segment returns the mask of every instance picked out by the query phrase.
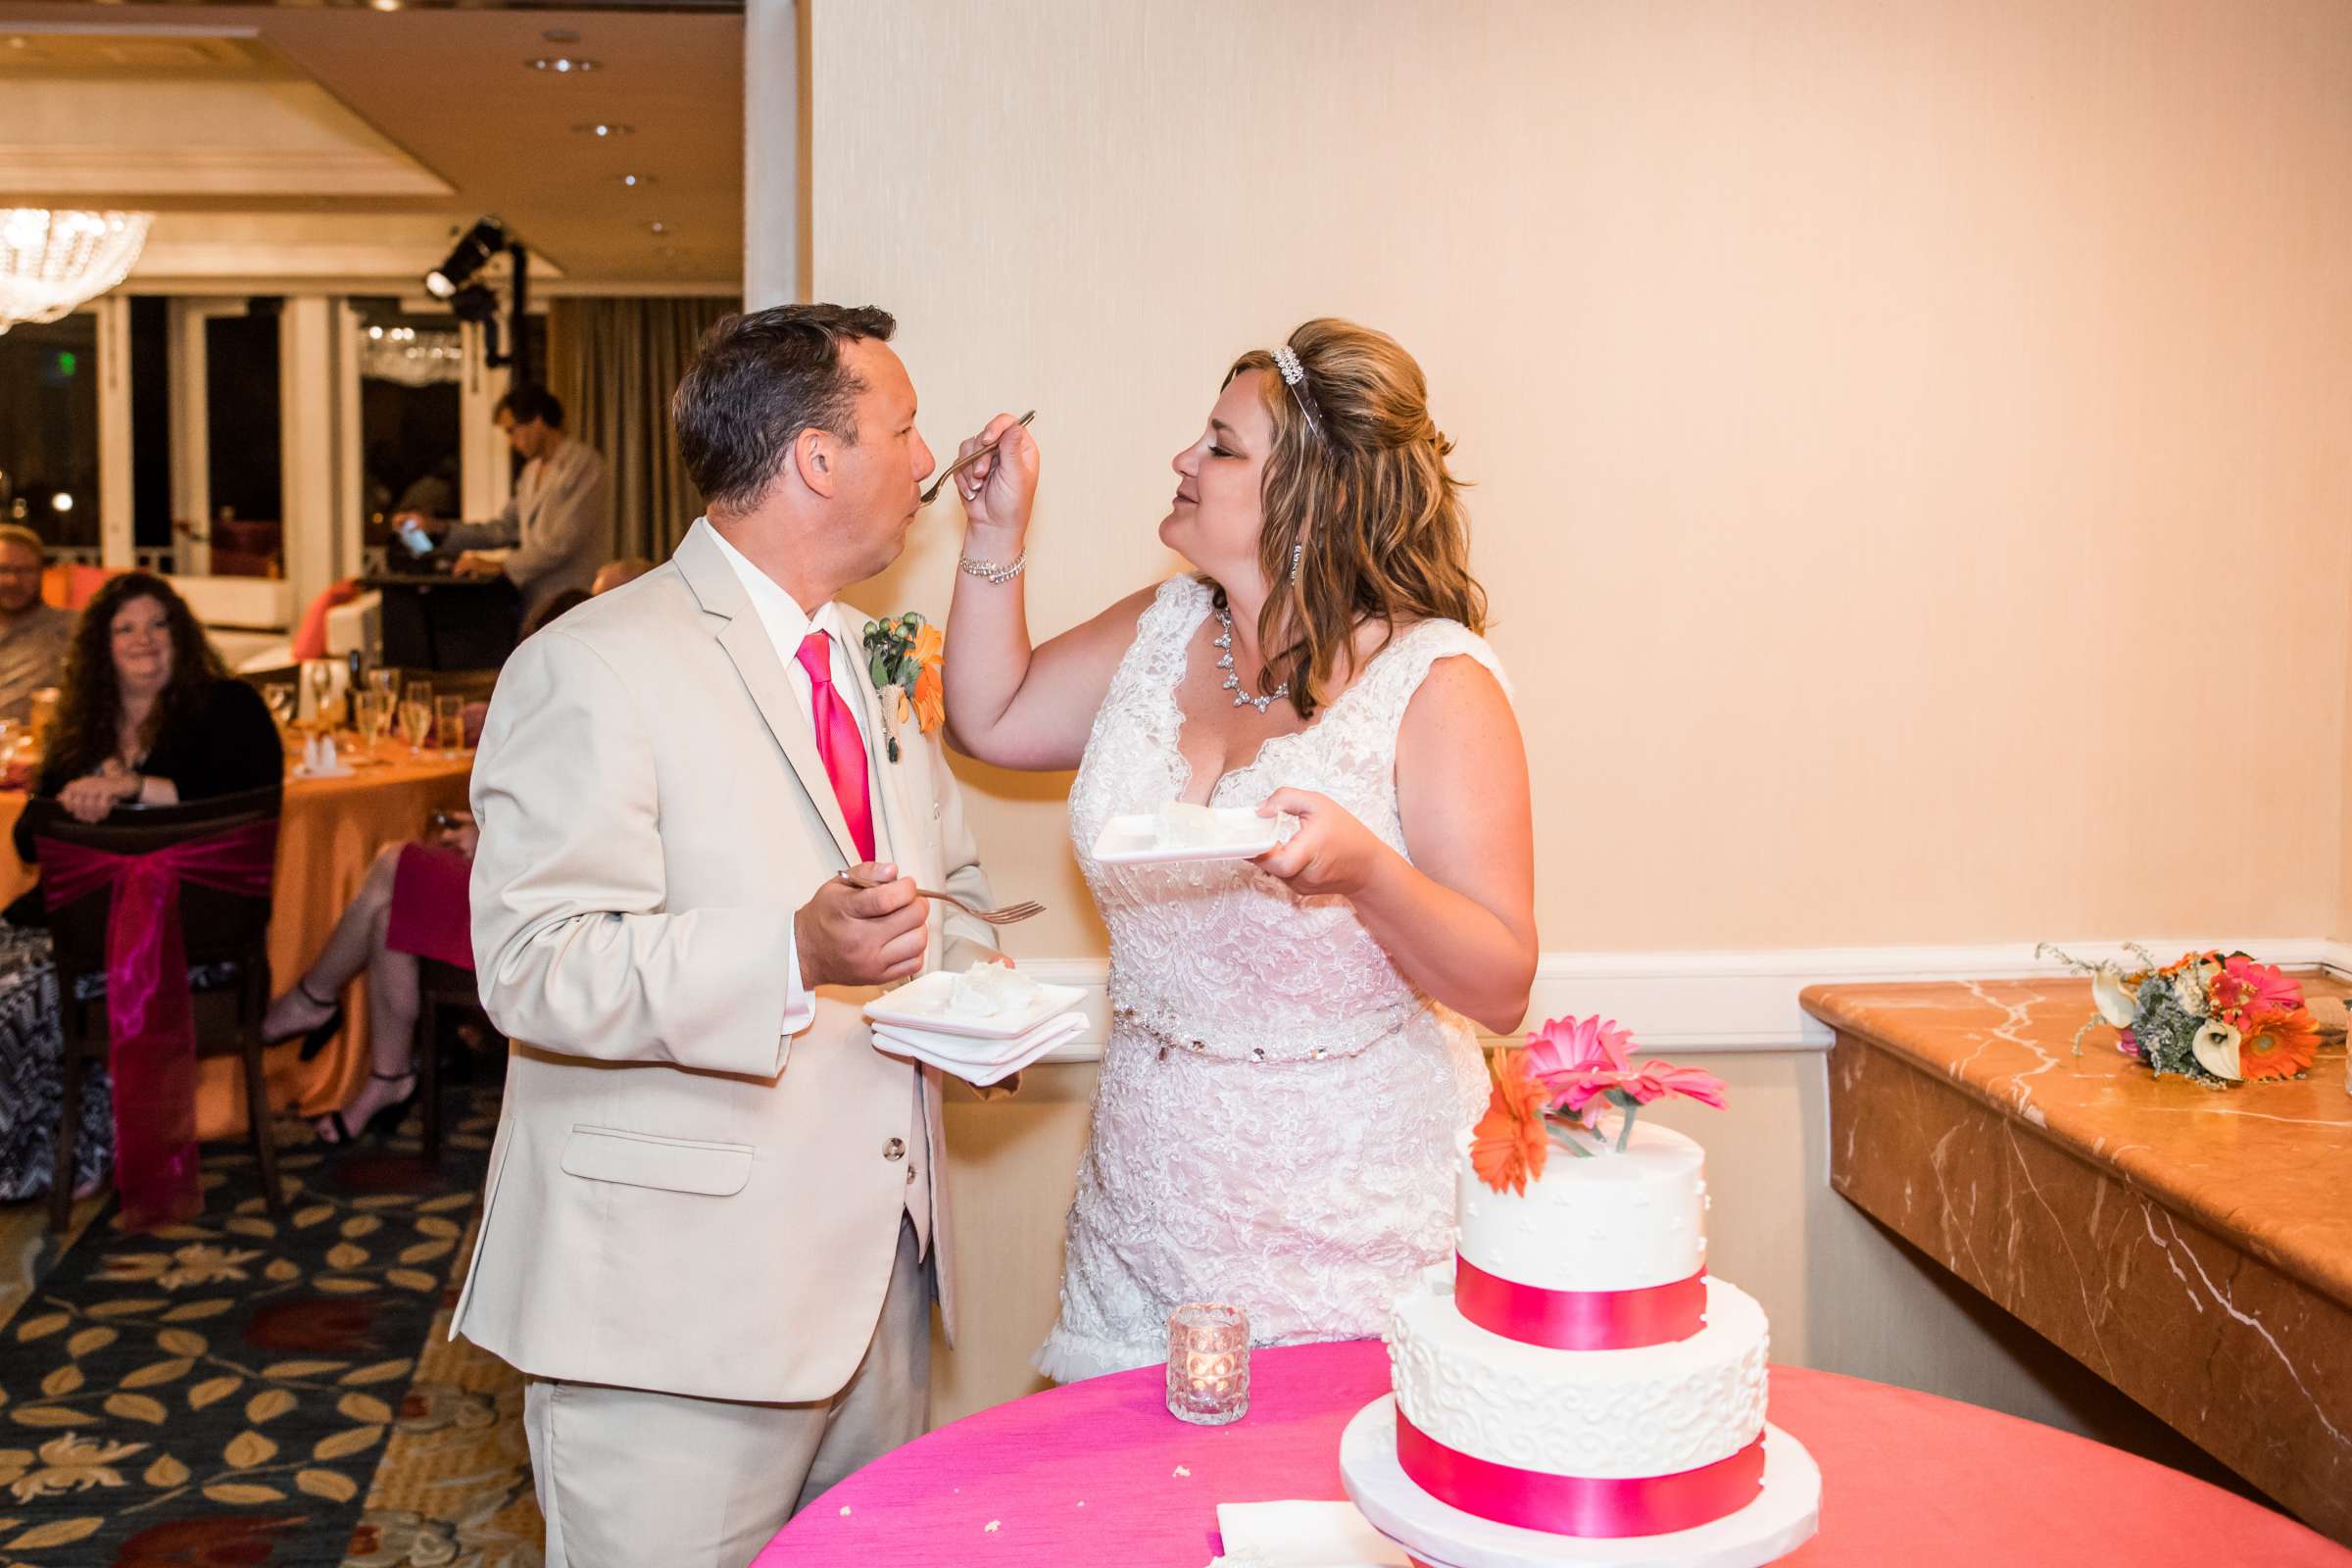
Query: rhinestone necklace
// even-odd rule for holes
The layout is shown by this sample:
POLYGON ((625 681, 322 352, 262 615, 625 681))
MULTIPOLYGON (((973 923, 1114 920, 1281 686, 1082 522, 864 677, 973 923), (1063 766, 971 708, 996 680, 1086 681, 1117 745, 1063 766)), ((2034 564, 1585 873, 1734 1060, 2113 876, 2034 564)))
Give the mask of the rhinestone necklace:
POLYGON ((1232 652, 1233 623, 1229 612, 1224 607, 1212 607, 1222 629, 1212 644, 1222 651, 1216 665, 1224 671, 1223 688, 1234 693, 1233 703, 1235 707, 1253 706, 1262 716, 1272 704, 1289 696, 1288 681, 1281 682, 1271 693, 1260 696, 1251 696, 1242 690, 1232 652))

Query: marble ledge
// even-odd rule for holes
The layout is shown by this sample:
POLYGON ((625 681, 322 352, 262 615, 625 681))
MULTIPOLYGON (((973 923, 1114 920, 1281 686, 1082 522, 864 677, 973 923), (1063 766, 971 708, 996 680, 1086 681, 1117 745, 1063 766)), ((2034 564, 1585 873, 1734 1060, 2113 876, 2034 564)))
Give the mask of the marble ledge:
MULTIPOLYGON (((2094 1014, 2087 980, 2053 980, 1820 985, 1802 993, 1803 1007, 1834 1030, 1899 1058, 2021 1124, 2348 1309, 2352 1307, 2352 1097, 2346 1093, 2346 1055, 2341 1041, 2323 1047, 2309 1078, 2214 1090, 2173 1076, 2160 1080, 2115 1048, 2116 1031, 2100 1024, 2074 1046, 2077 1029, 2094 1014)), ((2341 982, 2305 977, 2306 988, 2338 995, 2341 982)), ((1857 1128, 1833 1128, 1834 1139, 1851 1140, 1857 1128)))
POLYGON ((2352 1154, 2343 1049, 2323 1054, 2310 1079, 2218 1091, 2153 1075, 2113 1049, 2113 1030, 2092 1030, 2076 1055, 2073 1036, 2091 1008, 2086 982, 2003 982, 1819 987, 1803 1003, 1836 1032, 1829 1064, 1831 1179, 1834 1189, 2319 1530, 2352 1545, 2352 1154))

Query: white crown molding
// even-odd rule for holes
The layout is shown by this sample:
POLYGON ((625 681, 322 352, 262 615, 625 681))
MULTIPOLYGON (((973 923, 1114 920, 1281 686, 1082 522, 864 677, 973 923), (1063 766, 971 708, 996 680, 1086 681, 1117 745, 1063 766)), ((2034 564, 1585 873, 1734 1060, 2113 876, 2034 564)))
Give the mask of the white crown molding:
POLYGON ((0 167, 8 170, 11 188, 52 197, 171 195, 174 199, 203 196, 360 198, 442 198, 454 195, 454 186, 406 157, 365 148, 228 146, 142 146, 0 143, 0 167))
MULTIPOLYGON (((1704 1054, 1826 1051, 1832 1032, 1802 1009, 1797 997, 1814 984, 2012 979, 2067 974, 2064 964, 2036 956, 2032 943, 1968 946, 1546 954, 1540 962, 1528 1012, 1529 1021, 1597 1012, 1631 1028, 1642 1049, 1704 1054)), ((1026 958, 1020 969, 1042 982, 1079 987, 1089 1026, 1083 1034, 1045 1058, 1053 1062, 1098 1060, 1108 1036, 1107 964, 1102 959, 1026 958)), ((2200 949, 2242 950, 2290 968, 2322 968, 2352 977, 2352 943, 2318 938, 2229 940, 2157 939, 2140 944, 2163 957, 2200 949)), ((2129 957, 2121 941, 2084 941, 2056 944, 2074 956, 2091 960, 2129 957)))

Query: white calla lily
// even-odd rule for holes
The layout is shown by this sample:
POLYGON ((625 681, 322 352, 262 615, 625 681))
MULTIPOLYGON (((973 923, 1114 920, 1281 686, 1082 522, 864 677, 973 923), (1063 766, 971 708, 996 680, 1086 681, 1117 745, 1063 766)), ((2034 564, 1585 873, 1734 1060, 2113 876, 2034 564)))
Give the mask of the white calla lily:
POLYGON ((2230 1081, 2240 1081, 2243 1076, 2239 1058, 2241 1040, 2240 1030, 2217 1018, 2203 1025, 2192 1038, 2192 1054, 2199 1064, 2216 1077, 2230 1081))
POLYGON ((2102 965, 2092 971, 2091 981, 2094 1004, 2105 1022, 2118 1029, 2131 1027, 2136 1012, 2136 1004, 2133 995, 2124 987, 2120 973, 2111 966, 2102 965))

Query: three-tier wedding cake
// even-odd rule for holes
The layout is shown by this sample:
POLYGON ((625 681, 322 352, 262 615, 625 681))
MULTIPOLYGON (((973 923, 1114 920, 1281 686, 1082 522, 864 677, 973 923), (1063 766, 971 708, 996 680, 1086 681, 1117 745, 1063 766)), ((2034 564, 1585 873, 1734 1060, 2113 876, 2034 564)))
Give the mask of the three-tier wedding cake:
POLYGON ((1786 1553, 1815 1531, 1819 1475, 1796 1441, 1766 1425, 1768 1325, 1756 1300, 1705 1271, 1707 1196, 1702 1149, 1689 1137, 1634 1118, 1640 1103, 1673 1092, 1721 1102, 1721 1085, 1705 1075, 1626 1058, 1622 1032, 1596 1039, 1588 1025, 1584 1051, 1539 1049, 1497 1075, 1494 1109, 1465 1143, 1457 1180, 1457 1258, 1410 1287, 1396 1304, 1388 1335, 1394 1393, 1357 1416, 1343 1443, 1343 1471, 1360 1508, 1421 1562, 1446 1568, 1540 1562, 1678 1564, 1747 1568, 1786 1553), (1622 1107, 1615 1127, 1600 1126, 1603 1106, 1622 1107))

